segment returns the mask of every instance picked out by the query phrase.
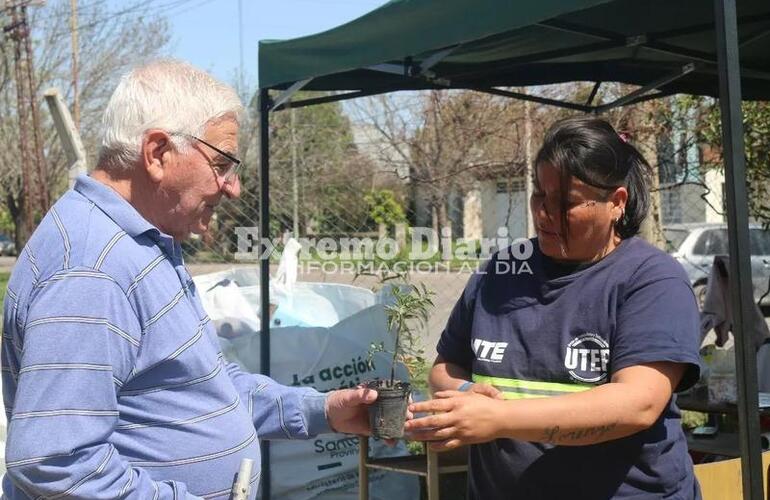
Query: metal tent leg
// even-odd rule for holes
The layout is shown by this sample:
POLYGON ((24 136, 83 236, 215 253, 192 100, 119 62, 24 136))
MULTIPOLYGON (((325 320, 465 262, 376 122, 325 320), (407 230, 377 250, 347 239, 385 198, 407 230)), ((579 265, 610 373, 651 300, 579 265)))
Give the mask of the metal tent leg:
POLYGON ((730 257, 731 291, 735 338, 739 426, 739 439, 741 452, 743 495, 745 499, 759 500, 763 498, 763 477, 758 409, 758 392, 756 354, 753 341, 746 328, 753 300, 749 248, 748 209, 745 172, 743 131, 741 105, 740 68, 735 0, 714 0, 721 115, 727 195, 728 228, 730 257))
MULTIPOLYGON (((269 90, 260 88, 259 104, 260 110, 260 227, 259 235, 260 239, 260 287, 261 307, 260 356, 260 370, 262 374, 270 376, 270 333, 269 320, 270 316, 269 287, 269 256, 263 243, 269 234, 269 115, 270 111, 269 90)), ((261 477, 262 499, 267 500, 271 499, 270 464, 270 451, 269 440, 260 442, 261 450, 261 477)))

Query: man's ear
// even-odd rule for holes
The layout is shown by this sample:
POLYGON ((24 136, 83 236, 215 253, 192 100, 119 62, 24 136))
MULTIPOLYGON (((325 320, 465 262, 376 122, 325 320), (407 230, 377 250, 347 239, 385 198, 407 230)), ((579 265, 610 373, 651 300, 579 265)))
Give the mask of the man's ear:
POLYGON ((168 163, 170 159, 170 155, 173 150, 173 145, 167 132, 157 129, 153 129, 148 131, 144 134, 142 142, 141 155, 142 165, 153 182, 160 182, 167 171, 168 163))

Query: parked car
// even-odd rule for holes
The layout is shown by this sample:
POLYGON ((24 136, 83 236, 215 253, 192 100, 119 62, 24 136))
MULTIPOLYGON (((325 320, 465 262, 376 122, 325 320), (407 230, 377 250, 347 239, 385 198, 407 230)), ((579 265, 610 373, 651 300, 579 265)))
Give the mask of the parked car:
MULTIPOLYGON (((715 255, 729 255, 727 229, 726 224, 688 223, 690 224, 675 224, 664 227, 664 234, 666 238, 669 253, 680 262, 685 268, 700 304, 705 296, 707 281, 715 255)), ((770 306, 770 230, 764 230, 761 226, 751 224, 749 230, 752 277, 754 300, 764 306, 770 306)))
POLYGON ((16 249, 14 241, 10 238, 4 234, 0 234, 0 255, 16 255, 16 249))

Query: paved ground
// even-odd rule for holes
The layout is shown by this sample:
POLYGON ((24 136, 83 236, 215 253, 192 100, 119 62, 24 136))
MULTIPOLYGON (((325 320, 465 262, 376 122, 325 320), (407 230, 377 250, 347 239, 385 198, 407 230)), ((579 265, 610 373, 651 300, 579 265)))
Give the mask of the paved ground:
POLYGON ((10 271, 15 263, 17 257, 5 256, 0 256, 0 272, 10 272, 10 271))

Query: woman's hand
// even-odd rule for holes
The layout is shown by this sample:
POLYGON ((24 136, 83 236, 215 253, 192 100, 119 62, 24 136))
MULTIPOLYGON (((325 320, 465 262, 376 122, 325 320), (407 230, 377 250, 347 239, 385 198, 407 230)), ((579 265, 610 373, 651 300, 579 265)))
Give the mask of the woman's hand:
POLYGON ((414 440, 435 441, 429 445, 434 451, 443 451, 453 449, 463 445, 487 442, 499 437, 501 429, 499 424, 504 418, 505 402, 489 395, 498 390, 490 386, 478 387, 479 391, 470 390, 466 392, 454 391, 440 391, 435 394, 436 399, 412 404, 408 408, 413 413, 426 412, 434 414, 408 421, 405 425, 405 429, 414 440))
POLYGON ((495 399, 503 399, 503 392, 491 385, 482 383, 474 383, 465 391, 462 392, 466 394, 470 393, 474 393, 486 396, 495 399))

